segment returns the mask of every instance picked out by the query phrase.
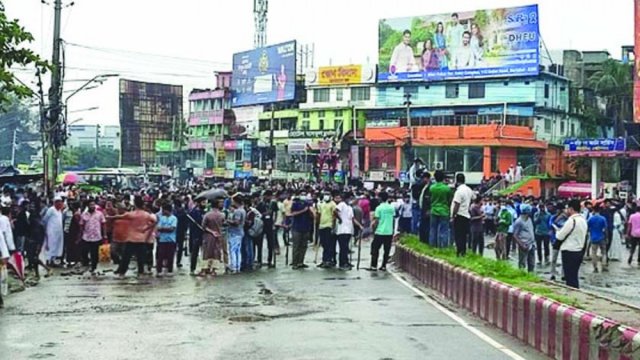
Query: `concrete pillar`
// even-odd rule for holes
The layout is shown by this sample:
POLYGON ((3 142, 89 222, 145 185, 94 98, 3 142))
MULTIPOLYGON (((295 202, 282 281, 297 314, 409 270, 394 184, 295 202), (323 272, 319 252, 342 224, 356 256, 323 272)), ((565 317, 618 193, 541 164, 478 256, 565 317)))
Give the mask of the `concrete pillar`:
POLYGON ((464 148, 463 153, 463 172, 468 172, 469 170, 469 150, 468 148, 464 148))
POLYGON ((399 178, 399 174, 401 170, 402 166, 402 147, 400 146, 396 146, 396 160, 395 175, 398 180, 399 178))
POLYGON ((592 199, 596 199, 599 195, 600 173, 601 173, 600 164, 599 158, 591 158, 591 195, 592 199))
POLYGON ((637 159, 636 162, 636 186, 635 193, 636 199, 637 199, 640 193, 640 159, 637 159))
POLYGON ((367 172, 369 171, 369 164, 370 150, 369 146, 366 146, 364 152, 364 171, 367 172))
POLYGON ((485 146, 483 150, 483 175, 488 178, 492 176, 491 175, 493 171, 493 169, 491 169, 491 148, 487 146, 485 146))

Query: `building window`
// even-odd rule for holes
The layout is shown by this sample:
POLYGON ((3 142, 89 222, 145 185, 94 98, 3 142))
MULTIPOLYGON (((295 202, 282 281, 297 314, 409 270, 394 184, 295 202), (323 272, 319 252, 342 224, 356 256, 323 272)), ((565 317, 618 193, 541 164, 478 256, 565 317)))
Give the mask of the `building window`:
POLYGON ((303 112, 302 115, 303 113, 303 118, 308 119, 310 116, 309 112, 303 112))
POLYGON ((318 117, 323 118, 325 117, 325 112, 324 110, 320 110, 318 113, 318 117))
POLYGON ((323 119, 319 119, 319 130, 324 130, 325 124, 325 120, 323 119))
POLYGON ((573 123, 571 123, 570 127, 571 129, 570 136, 573 137, 575 136, 575 124, 573 123))
POLYGON ((560 134, 563 135, 565 134, 565 122, 563 121, 561 121, 560 126, 560 134))
POLYGON ((405 86, 404 89, 405 94, 417 95, 418 93, 418 86, 405 86))
POLYGON ((336 101, 343 101, 343 89, 341 88, 337 89, 336 90, 336 101))
POLYGON ((310 121, 306 120, 303 120, 301 124, 301 130, 305 131, 310 130, 310 121))
POLYGON ((551 133, 552 131, 552 123, 551 119, 546 118, 545 120, 544 118, 544 129, 546 133, 551 133))
POLYGON ((459 94, 459 85, 457 84, 447 84, 446 87, 446 98, 458 98, 459 94))
POLYGON ((315 89, 314 92, 314 102, 317 103, 325 102, 329 102, 330 91, 327 87, 326 89, 315 89))
POLYGON ((549 98, 549 94, 550 90, 549 84, 545 84, 544 87, 544 98, 547 99, 549 98))
POLYGON ((469 86, 469 93, 468 98, 470 99, 474 99, 485 98, 485 83, 470 83, 469 86))
POLYGON ((366 101, 370 100, 370 88, 368 87, 355 87, 351 88, 351 100, 354 101, 366 101))
POLYGON ((560 87, 560 91, 562 92, 566 91, 566 88, 564 87, 560 87))

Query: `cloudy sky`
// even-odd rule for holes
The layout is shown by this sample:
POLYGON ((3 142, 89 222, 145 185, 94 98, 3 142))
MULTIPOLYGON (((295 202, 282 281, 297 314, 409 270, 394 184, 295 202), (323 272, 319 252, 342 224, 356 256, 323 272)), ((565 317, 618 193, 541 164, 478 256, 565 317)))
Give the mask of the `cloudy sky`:
MULTIPOLYGON (((253 0, 75 0, 73 5, 63 10, 62 37, 70 44, 66 49, 67 69, 65 90, 72 90, 82 84, 81 80, 105 73, 118 73, 124 78, 184 85, 186 89, 215 87, 213 73, 217 70, 231 70, 232 53, 250 49, 253 44, 253 0)), ((315 65, 377 62, 377 27, 378 19, 532 4, 532 0, 398 0, 388 1, 366 0, 270 0, 267 43, 276 43, 294 39, 302 43, 315 43, 315 65)), ((541 36, 549 49, 608 50, 614 58, 620 58, 620 45, 631 45, 633 41, 633 0, 610 0, 606 2, 591 0, 539 0, 541 36)), ((82 119, 80 123, 118 124, 118 82, 114 79, 95 89, 80 93, 68 102, 73 114, 69 120, 82 119), (78 111, 92 107, 100 109, 88 112, 78 111)), ((53 21, 52 5, 42 4, 40 0, 4 0, 8 16, 19 20, 37 38, 32 47, 46 58, 50 58, 53 21)), ((19 70, 21 80, 32 82, 31 72, 19 70)))

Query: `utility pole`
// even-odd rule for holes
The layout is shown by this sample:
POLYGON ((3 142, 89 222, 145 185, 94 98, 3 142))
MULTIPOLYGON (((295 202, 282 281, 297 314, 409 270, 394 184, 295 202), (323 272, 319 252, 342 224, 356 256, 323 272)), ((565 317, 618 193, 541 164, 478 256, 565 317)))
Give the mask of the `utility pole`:
POLYGON ((17 142, 17 131, 18 131, 17 127, 15 128, 13 132, 12 145, 12 149, 11 164, 14 168, 16 165, 16 158, 15 158, 17 142))
POLYGON ((100 125, 96 123, 95 145, 95 150, 94 167, 96 167, 97 168, 99 164, 98 159, 99 161, 99 150, 100 148, 99 139, 100 125))
POLYGON ((272 174, 275 167, 276 161, 276 153, 274 143, 274 126, 275 108, 273 102, 271 105, 270 132, 269 137, 269 150, 270 154, 271 168, 269 171, 270 174, 272 174))
POLYGON ((254 0, 254 7, 253 11, 254 17, 254 48, 261 48, 265 46, 267 42, 267 22, 268 4, 268 0, 254 0))
POLYGON ((407 151, 406 152, 407 162, 413 162, 413 159, 415 156, 413 148, 413 130, 410 110, 411 104, 412 104, 410 100, 412 95, 408 91, 404 95, 405 100, 404 104, 406 107, 406 112, 407 126, 409 134, 406 146, 407 151))
POLYGON ((54 0, 54 7, 53 51, 52 58, 51 81, 51 86, 49 90, 49 103, 48 126, 44 129, 48 138, 46 156, 43 160, 47 162, 46 168, 48 173, 45 179, 45 186, 48 190, 49 194, 57 175, 57 159, 59 155, 61 120, 66 122, 66 119, 61 119, 61 97, 62 89, 61 66, 60 58, 61 40, 60 36, 61 32, 61 22, 62 0, 54 0))

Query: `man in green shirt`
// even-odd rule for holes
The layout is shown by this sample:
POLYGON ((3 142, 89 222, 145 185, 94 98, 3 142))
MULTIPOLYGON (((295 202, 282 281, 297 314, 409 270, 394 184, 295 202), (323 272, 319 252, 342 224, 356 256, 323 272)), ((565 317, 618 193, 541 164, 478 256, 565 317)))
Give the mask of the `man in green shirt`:
POLYGON ((500 202, 497 219, 497 223, 495 245, 494 250, 495 248, 496 258, 498 260, 507 260, 506 243, 506 239, 508 231, 513 222, 513 218, 511 212, 507 209, 505 200, 501 200, 500 202))
POLYGON ((450 206, 453 196, 453 191, 444 181, 445 175, 441 170, 437 170, 434 175, 436 183, 430 187, 431 212, 430 227, 430 233, 429 244, 433 247, 443 248, 449 246, 449 229, 450 225, 449 221, 450 217, 450 206))
POLYGON ((379 270, 386 271, 386 265, 388 261, 394 232, 395 212, 396 214, 395 208, 389 201, 389 196, 387 192, 382 192, 379 194, 380 204, 375 211, 372 226, 375 230, 374 237, 371 247, 371 264, 370 271, 376 271, 380 247, 384 245, 384 251, 382 264, 379 270))

